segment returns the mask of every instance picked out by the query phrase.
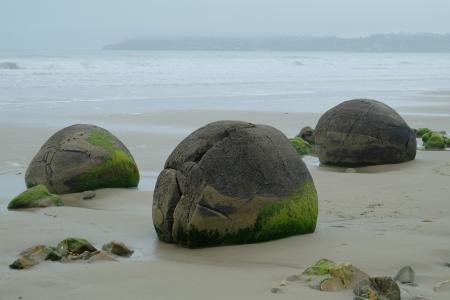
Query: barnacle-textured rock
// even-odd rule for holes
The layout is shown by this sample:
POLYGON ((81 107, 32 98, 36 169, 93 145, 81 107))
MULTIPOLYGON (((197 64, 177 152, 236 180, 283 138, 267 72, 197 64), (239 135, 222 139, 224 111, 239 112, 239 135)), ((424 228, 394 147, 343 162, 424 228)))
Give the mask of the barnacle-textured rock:
POLYGON ((312 178, 300 157, 284 135, 273 127, 234 121, 219 121, 201 128, 190 135, 178 145, 166 161, 165 168, 159 175, 154 193, 153 204, 153 222, 159 238, 163 241, 177 243, 190 247, 258 242, 299 234, 313 232, 316 226, 318 206, 316 190, 312 178))
POLYGON ((316 149, 321 163, 346 166, 358 166, 397 163, 413 160, 416 154, 416 137, 414 132, 407 124, 398 113, 388 106, 378 101, 366 99, 357 99, 344 102, 327 111, 320 119, 316 127, 315 134, 316 149))
POLYGON ((138 185, 139 175, 136 164, 132 156, 124 144, 108 131, 95 125, 78 124, 60 130, 47 140, 33 159, 26 172, 26 183, 29 188, 39 184, 45 185, 51 192, 60 194, 64 193, 79 192, 101 188, 122 187, 134 187, 138 185))

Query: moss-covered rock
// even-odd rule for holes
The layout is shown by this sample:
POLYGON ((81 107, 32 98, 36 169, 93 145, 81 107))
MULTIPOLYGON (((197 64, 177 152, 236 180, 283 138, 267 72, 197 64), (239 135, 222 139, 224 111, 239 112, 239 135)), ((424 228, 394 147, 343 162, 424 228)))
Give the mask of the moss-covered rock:
POLYGON ((429 139, 434 132, 433 131, 429 131, 429 132, 424 133, 421 137, 423 143, 425 144, 429 139))
POLYGON ((297 152, 301 155, 305 155, 309 154, 313 151, 313 147, 311 144, 299 137, 295 137, 290 139, 291 144, 292 144, 297 152))
POLYGON ((413 129, 416 134, 417 137, 421 137, 425 134, 431 132, 432 132, 432 130, 428 128, 420 128, 416 129, 413 129))
POLYGON ((315 230, 318 210, 317 193, 312 179, 301 158, 285 136, 277 130, 269 126, 233 121, 221 121, 209 124, 193 133, 178 145, 166 162, 165 168, 158 177, 153 200, 153 221, 159 240, 176 243, 189 247, 203 247, 207 246, 261 242, 299 234, 311 233, 315 230))
POLYGON ((85 239, 81 238, 75 238, 71 237, 65 239, 58 244, 56 248, 60 254, 61 253, 64 256, 71 254, 79 255, 84 253, 85 252, 94 252, 98 250, 89 242, 85 239))
POLYGON ((55 248, 43 245, 38 245, 30 248, 20 253, 20 257, 12 263, 9 267, 12 269, 27 269, 36 265, 45 260, 57 261, 61 260, 62 256, 55 248))
POLYGON ((123 143, 107 130, 93 125, 79 124, 64 128, 56 133, 45 143, 29 165, 26 174, 26 185, 30 187, 43 183, 51 192, 62 193, 80 192, 102 188, 136 187, 139 182, 139 174, 137 166, 132 156, 123 143))
MULTIPOLYGON (((446 145, 446 139, 444 135, 434 132, 430 134, 430 135, 426 140, 424 144, 426 150, 427 149, 445 149, 446 145)), ((427 136, 429 134, 428 132, 427 136)))
POLYGON ((369 278, 369 275, 359 269, 355 266, 349 263, 343 263, 329 269, 330 275, 341 280, 346 289, 353 289, 361 280, 369 278))
POLYGON ((333 261, 326 259, 321 259, 318 261, 313 265, 304 270, 301 275, 300 275, 303 280, 307 281, 311 280, 314 276, 321 276, 329 274, 329 270, 332 268, 336 267, 337 264, 333 261))
POLYGON ((46 186, 41 184, 28 189, 24 192, 12 199, 8 206, 8 209, 34 208, 38 207, 59 206, 63 205, 61 198, 57 195, 51 194, 46 187, 46 186))

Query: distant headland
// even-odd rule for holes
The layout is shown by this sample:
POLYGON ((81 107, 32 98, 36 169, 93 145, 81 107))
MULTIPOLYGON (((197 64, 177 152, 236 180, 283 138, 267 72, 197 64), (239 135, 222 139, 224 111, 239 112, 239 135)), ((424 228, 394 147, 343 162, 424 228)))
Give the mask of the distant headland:
POLYGON ((450 34, 376 34, 365 37, 353 38, 344 38, 332 36, 266 37, 251 37, 247 38, 239 37, 230 37, 226 38, 212 37, 191 37, 169 38, 152 38, 130 39, 123 40, 117 43, 104 46, 103 49, 108 50, 166 50, 209 51, 335 51, 358 52, 450 52, 450 34))

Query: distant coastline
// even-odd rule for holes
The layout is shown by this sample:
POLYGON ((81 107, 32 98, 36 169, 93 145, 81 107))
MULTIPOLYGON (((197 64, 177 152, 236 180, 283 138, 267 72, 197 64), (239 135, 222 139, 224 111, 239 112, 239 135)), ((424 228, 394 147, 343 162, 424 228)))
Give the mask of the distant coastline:
POLYGON ((366 37, 354 38, 343 38, 331 36, 268 37, 236 38, 229 37, 227 38, 188 37, 180 38, 156 38, 126 39, 114 44, 107 45, 102 48, 105 50, 152 50, 156 51, 160 50, 201 51, 334 51, 357 52, 430 52, 439 52, 441 53, 450 52, 450 34, 375 34, 366 37))

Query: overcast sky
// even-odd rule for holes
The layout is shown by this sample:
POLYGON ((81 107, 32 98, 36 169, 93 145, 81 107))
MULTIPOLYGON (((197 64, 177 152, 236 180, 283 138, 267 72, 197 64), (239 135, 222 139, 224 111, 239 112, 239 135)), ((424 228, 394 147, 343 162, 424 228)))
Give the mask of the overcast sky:
POLYGON ((0 49, 67 48, 99 48, 103 45, 127 38, 136 38, 158 36, 244 36, 319 35, 359 36, 375 33, 420 32, 445 33, 450 32, 450 0, 445 0, 0 0, 0 49))

